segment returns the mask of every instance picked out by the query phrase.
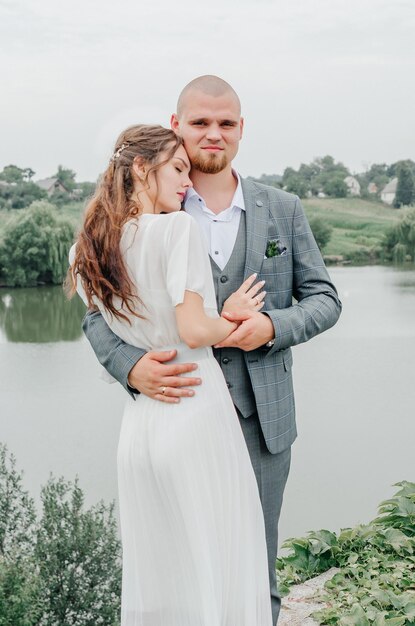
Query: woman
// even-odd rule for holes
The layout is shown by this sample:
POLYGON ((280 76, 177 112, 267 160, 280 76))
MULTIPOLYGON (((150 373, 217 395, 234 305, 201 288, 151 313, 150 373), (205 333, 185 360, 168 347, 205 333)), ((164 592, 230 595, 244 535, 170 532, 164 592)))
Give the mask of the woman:
MULTIPOLYGON (((239 422, 222 373, 210 346, 222 341, 237 326, 218 315, 209 259, 195 221, 180 209, 186 191, 192 184, 189 178, 190 163, 180 139, 173 132, 158 126, 133 126, 120 135, 110 163, 88 208, 75 250, 71 251, 72 281, 89 306, 97 306, 114 332, 128 343, 149 350, 176 348, 179 361, 197 363, 203 383, 193 397, 176 404, 163 403, 140 394, 135 401, 128 399, 123 416, 117 457, 121 530, 123 549, 122 626, 272 626, 264 522, 255 477, 239 422)), ((265 292, 258 293, 262 284, 253 285, 254 275, 224 304, 260 310, 265 292)))

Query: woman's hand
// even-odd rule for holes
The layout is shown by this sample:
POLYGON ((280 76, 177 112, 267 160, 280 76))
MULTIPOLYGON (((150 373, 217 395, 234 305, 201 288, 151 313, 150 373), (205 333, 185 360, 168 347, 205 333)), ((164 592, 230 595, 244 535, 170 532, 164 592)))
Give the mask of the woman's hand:
POLYGON ((255 283, 258 274, 253 274, 244 281, 237 291, 234 292, 225 302, 223 306, 223 311, 226 312, 254 311, 259 312, 264 305, 264 299, 267 291, 261 291, 266 281, 260 281, 255 283))

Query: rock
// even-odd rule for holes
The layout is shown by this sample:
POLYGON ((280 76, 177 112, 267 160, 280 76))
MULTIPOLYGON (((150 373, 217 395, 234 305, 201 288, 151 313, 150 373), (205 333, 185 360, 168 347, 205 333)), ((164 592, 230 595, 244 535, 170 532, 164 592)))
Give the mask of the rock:
POLYGON ((292 587, 289 595, 283 598, 282 602, 282 606, 278 622, 278 626, 317 626, 317 622, 310 617, 311 613, 326 607, 323 603, 319 603, 311 597, 317 592, 322 590, 326 581, 330 580, 339 570, 335 568, 331 569, 318 576, 303 583, 292 587))

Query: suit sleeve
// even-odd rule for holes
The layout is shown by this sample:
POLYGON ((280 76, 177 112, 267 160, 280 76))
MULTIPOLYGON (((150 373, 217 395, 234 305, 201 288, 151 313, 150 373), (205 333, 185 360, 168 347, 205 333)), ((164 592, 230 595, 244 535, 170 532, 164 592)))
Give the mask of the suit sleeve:
POLYGON ((317 245, 300 201, 297 199, 293 215, 292 245, 293 263, 293 295, 296 301, 292 306, 284 309, 275 309, 266 312, 273 324, 275 332, 275 343, 269 354, 282 350, 306 341, 333 326, 339 318, 342 306, 335 287, 331 281, 319 249, 317 245))
POLYGON ((146 352, 138 348, 125 343, 110 329, 100 312, 96 311, 88 311, 83 321, 82 328, 92 347, 100 363, 109 373, 114 378, 120 383, 133 398, 136 391, 131 388, 128 384, 128 375, 131 369, 146 352))

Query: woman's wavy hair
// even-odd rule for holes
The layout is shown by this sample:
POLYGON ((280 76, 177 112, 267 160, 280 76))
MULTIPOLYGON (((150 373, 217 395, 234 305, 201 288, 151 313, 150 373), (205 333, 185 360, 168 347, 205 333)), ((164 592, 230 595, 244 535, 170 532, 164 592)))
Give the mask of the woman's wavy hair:
POLYGON ((126 129, 118 138, 108 167, 99 180, 95 193, 86 207, 83 225, 78 235, 75 257, 66 279, 66 290, 71 298, 76 291, 76 282, 80 279, 86 294, 89 308, 96 308, 93 301, 93 296, 97 297, 108 311, 115 316, 129 321, 128 316, 121 312, 119 308, 125 308, 133 315, 138 315, 134 310, 134 299, 139 299, 128 273, 120 249, 120 242, 123 226, 129 219, 140 214, 142 208, 138 195, 134 192, 133 163, 138 158, 149 165, 143 184, 147 184, 150 173, 157 170, 171 159, 178 148, 182 143, 182 139, 171 130, 158 125, 136 125, 126 129), (121 307, 115 302, 121 300, 121 307))

